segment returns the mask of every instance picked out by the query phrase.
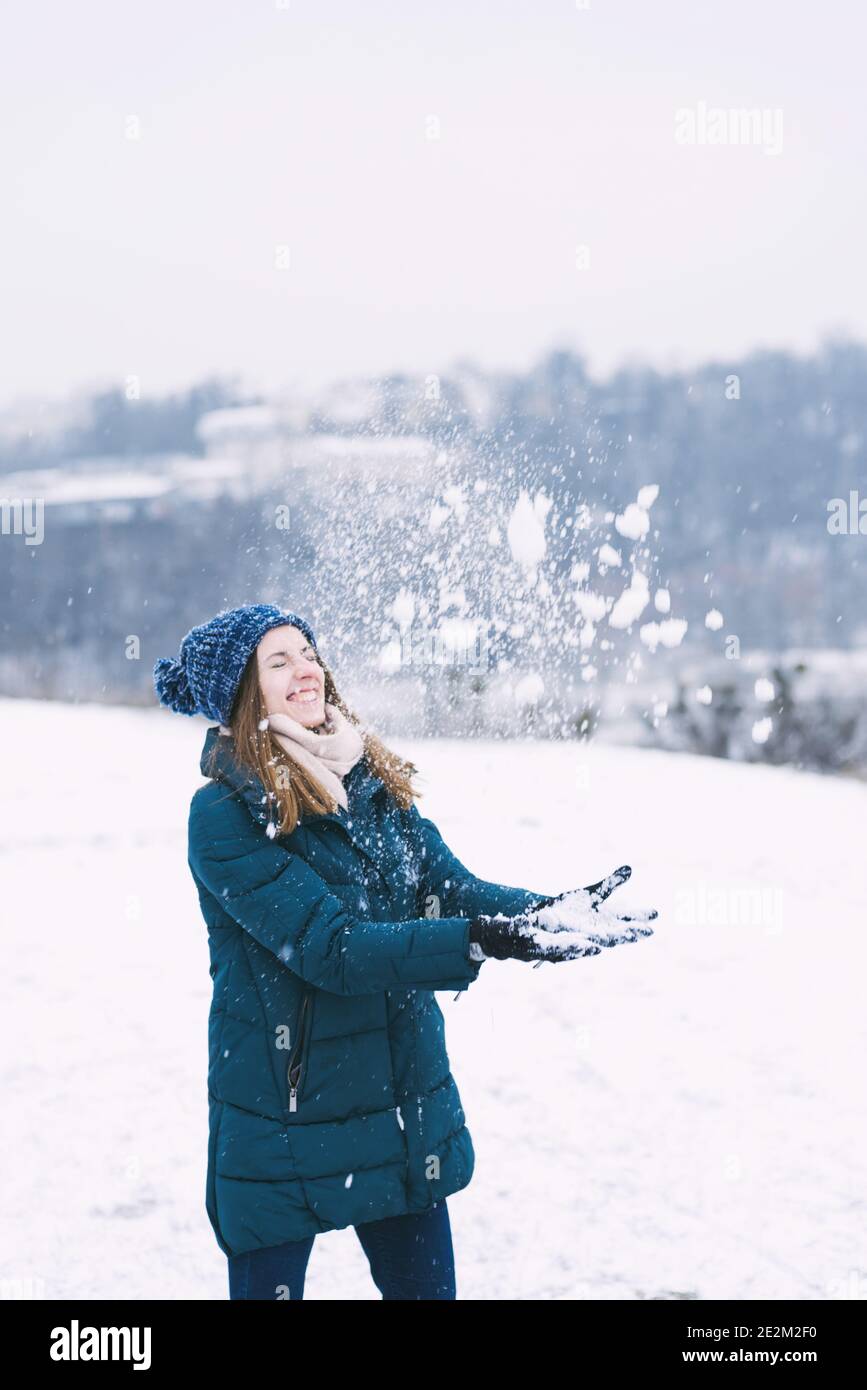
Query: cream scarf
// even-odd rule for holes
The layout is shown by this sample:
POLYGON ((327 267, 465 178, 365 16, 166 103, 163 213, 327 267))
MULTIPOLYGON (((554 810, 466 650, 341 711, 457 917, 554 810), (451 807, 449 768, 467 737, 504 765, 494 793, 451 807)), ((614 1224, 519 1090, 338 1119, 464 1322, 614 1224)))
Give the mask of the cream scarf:
MULTIPOLYGON (((306 727, 285 712, 267 714, 267 724, 278 742, 291 759, 300 764, 344 809, 348 809, 348 801, 342 779, 364 754, 364 744, 358 727, 350 722, 336 706, 325 703, 325 724, 320 727, 321 732, 306 727)), ((231 729, 220 724, 220 734, 231 735, 231 729)))

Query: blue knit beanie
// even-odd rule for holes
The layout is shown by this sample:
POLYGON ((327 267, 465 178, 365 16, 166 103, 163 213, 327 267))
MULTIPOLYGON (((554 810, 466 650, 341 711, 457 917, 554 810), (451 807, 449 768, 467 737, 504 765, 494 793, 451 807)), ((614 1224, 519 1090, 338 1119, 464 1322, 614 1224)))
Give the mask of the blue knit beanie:
POLYGON ((235 696, 248 659, 265 633, 277 625, 292 624, 301 630, 316 650, 316 642, 312 628, 302 617, 270 604, 255 604, 222 611, 209 621, 190 630, 182 640, 178 658, 160 658, 153 668, 154 685, 160 702, 177 712, 188 715, 201 714, 228 726, 235 696))

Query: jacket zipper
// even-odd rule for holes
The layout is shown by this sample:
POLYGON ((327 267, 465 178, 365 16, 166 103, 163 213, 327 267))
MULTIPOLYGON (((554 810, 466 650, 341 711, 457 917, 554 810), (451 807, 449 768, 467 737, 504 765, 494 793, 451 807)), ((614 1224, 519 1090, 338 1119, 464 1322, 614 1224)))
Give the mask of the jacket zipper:
POLYGON ((309 989, 305 992, 299 1018, 299 1032, 298 1041, 289 1060, 287 1068, 287 1076, 289 1087, 289 1111, 294 1113, 297 1109, 298 1091, 303 1064, 307 1024, 307 1015, 309 1011, 310 993, 309 989))

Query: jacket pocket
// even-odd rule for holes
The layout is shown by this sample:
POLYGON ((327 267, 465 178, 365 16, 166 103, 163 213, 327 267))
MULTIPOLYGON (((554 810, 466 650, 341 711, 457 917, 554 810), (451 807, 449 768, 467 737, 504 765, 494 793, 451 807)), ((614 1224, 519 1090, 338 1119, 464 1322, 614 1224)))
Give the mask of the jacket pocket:
POLYGON ((306 986, 300 1008, 296 1042, 287 1063, 287 1079, 289 1107, 290 1112, 296 1112, 306 1069, 311 1030, 313 1009, 313 990, 311 986, 306 986))

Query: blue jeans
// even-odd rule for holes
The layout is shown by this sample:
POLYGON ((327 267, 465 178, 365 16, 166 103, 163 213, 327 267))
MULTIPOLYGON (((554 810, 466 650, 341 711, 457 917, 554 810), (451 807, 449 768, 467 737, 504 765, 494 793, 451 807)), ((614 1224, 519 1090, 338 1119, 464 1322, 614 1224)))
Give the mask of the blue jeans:
MULTIPOLYGON (((407 1214, 359 1224, 354 1228, 368 1260, 373 1280, 385 1299, 416 1300, 456 1300, 453 1245, 446 1199, 440 1199, 424 1214, 407 1214)), ((228 1257, 230 1299, 267 1300, 302 1299, 307 1265, 315 1237, 256 1249, 228 1257)))

